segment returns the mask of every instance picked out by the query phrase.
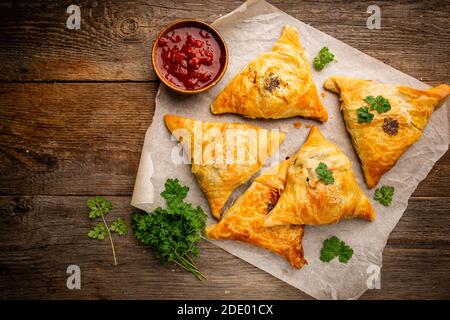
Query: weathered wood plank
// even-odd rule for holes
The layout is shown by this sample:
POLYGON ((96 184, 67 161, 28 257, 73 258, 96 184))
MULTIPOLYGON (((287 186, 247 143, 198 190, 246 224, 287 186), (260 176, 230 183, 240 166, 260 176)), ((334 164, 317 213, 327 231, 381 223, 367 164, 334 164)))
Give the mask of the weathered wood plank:
MULTIPOLYGON (((129 203, 145 131, 151 122, 157 83, 87 83, 37 84, 0 84, 0 196, 0 216, 0 298, 209 298, 302 299, 308 296, 207 242, 202 243, 202 255, 199 260, 200 268, 208 274, 209 281, 201 283, 185 272, 160 266, 149 251, 135 241, 132 235, 116 241, 119 265, 114 269, 108 242, 101 243, 88 239, 85 234, 92 223, 86 218, 86 194, 126 195, 110 197, 115 207, 111 217, 125 216, 132 210, 129 203), (66 269, 69 264, 79 264, 82 270, 82 291, 70 291, 65 288, 66 269), (20 194, 79 195, 83 196, 24 196, 20 194)), ((162 26, 177 18, 194 17, 211 21, 237 7, 242 1, 209 1, 208 5, 188 0, 174 2, 150 0, 78 1, 82 8, 82 29, 74 32, 65 28, 67 2, 53 0, 35 1, 0 1, 0 81, 77 81, 156 80, 150 61, 149 50, 155 35, 162 26), (130 19, 137 21, 138 29, 132 30, 130 19)), ((299 19, 411 75, 431 84, 450 81, 448 51, 450 2, 377 1, 382 10, 382 30, 367 30, 366 23, 368 1, 340 1, 330 2, 273 0, 273 4, 299 19)), ((373 290, 362 296, 367 299, 408 298, 450 298, 450 224, 448 210, 450 199, 450 152, 435 165, 427 179, 419 185, 404 216, 390 237, 384 255, 381 290, 373 290)))
POLYGON ((0 85, 1 106, 0 111, 0 193, 5 194, 91 194, 97 192, 109 194, 131 194, 134 183, 134 178, 137 171, 142 146, 146 130, 150 124, 154 109, 154 98, 158 85, 151 83, 127 84, 75 84, 40 84, 20 85, 14 84, 0 85))
MULTIPOLYGON (((138 243, 131 234, 123 238, 115 238, 119 266, 114 268, 108 241, 100 242, 90 239, 85 235, 94 223, 87 218, 86 197, 72 196, 0 196, 0 298, 112 298, 141 299, 145 298, 182 299, 202 298, 215 299, 303 299, 309 296, 207 242, 201 244, 202 253, 198 260, 200 269, 208 275, 209 281, 199 282, 191 275, 177 268, 160 266, 149 249, 138 243), (71 291, 66 288, 66 267, 71 264, 79 265, 82 273, 82 289, 71 291)), ((391 236, 383 257, 381 289, 368 292, 363 298, 385 299, 390 298, 448 298, 450 290, 450 249, 450 218, 448 214, 449 198, 413 198, 407 211, 391 236)), ((130 197, 106 197, 113 202, 114 208, 108 219, 123 217, 127 219, 132 209, 129 205, 130 197)))
MULTIPOLYGON (((0 194, 38 194, 77 195, 94 194, 131 195, 140 157, 144 137, 153 115, 157 83, 105 83, 100 85, 95 83, 43 83, 9 84, 2 83, 0 87, 0 194)), ((414 196, 450 196, 450 153, 447 153, 435 166, 429 175, 419 186, 414 196)))
MULTIPOLYGON (((163 26, 176 19, 191 17, 203 19, 210 22, 240 5, 242 1, 208 1, 208 5, 189 0, 170 2, 159 0, 148 0, 78 1, 82 11, 81 30, 69 30, 65 27, 67 16, 66 9, 70 2, 51 0, 35 2, 21 1, 1 1, 0 6, 0 48, 0 80, 137 80, 144 81, 156 78, 151 66, 150 49, 155 35, 163 26)), ((308 1, 296 2, 281 0, 269 1, 291 15, 402 71, 431 84, 450 81, 450 62, 447 49, 450 45, 448 14, 450 10, 450 3, 437 0, 431 1, 376 1, 382 12, 382 30, 370 30, 366 28, 367 8, 371 3, 364 1, 340 1, 326 2, 308 1)))

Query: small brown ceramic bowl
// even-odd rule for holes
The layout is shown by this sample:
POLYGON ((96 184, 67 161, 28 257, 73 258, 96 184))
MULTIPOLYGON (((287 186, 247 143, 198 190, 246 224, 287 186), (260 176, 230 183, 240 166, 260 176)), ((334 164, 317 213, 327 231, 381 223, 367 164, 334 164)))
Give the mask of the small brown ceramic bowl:
POLYGON ((183 19, 175 22, 164 28, 158 35, 153 45, 152 52, 152 61, 154 69, 159 79, 168 87, 177 92, 185 94, 194 94, 206 91, 218 83, 222 78, 227 68, 229 56, 228 49, 225 41, 219 32, 210 25, 202 21, 194 19, 183 19), (192 35, 189 39, 187 35, 192 35))

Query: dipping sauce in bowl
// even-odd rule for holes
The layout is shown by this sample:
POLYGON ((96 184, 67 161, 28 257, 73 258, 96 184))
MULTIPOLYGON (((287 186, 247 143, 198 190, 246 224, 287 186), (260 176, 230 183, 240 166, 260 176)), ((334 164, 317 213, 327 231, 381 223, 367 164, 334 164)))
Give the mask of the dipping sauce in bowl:
POLYGON ((228 54, 226 45, 220 34, 214 29, 206 23, 196 20, 182 20, 171 25, 162 31, 156 40, 153 49, 153 63, 157 74, 164 83, 176 91, 186 93, 195 93, 205 91, 217 83, 222 77, 225 72, 227 65, 228 54))

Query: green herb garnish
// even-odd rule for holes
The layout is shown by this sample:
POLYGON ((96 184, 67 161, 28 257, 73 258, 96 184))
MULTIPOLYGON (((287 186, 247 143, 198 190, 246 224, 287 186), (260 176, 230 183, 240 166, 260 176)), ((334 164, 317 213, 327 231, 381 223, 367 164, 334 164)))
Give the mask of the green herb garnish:
POLYGON ((111 227, 109 227, 104 217, 109 213, 112 208, 112 202, 105 200, 102 196, 97 196, 92 198, 88 199, 87 204, 90 210, 89 214, 89 218, 94 219, 101 217, 102 221, 95 226, 88 232, 88 236, 93 239, 100 240, 104 240, 107 234, 110 240, 114 263, 115 266, 117 266, 117 262, 113 240, 110 232, 117 232, 121 236, 126 235, 128 231, 128 226, 123 219, 119 218, 112 223, 111 227))
POLYGON ((383 97, 379 95, 375 98, 372 96, 368 96, 363 100, 370 106, 370 110, 375 110, 380 114, 384 113, 390 110, 391 106, 388 100, 383 97))
POLYGON ((374 199, 380 203, 385 206, 390 206, 394 192, 395 191, 394 187, 388 186, 383 186, 380 188, 375 190, 374 199))
POLYGON ((362 107, 357 109, 358 119, 358 123, 371 123, 373 119, 374 115, 371 113, 370 112, 368 107, 362 107))
POLYGON ((317 56, 314 58, 313 62, 315 69, 319 71, 323 69, 325 66, 325 65, 334 60, 334 54, 330 52, 328 48, 327 47, 323 47, 319 52, 317 56))
POLYGON ((128 232, 128 225, 122 218, 118 218, 118 220, 114 221, 111 226, 110 229, 111 231, 116 232, 121 236, 126 235, 128 232))
POLYGON ((190 188, 180 185, 178 179, 168 179, 165 184, 165 190, 160 194, 166 201, 167 208, 158 207, 152 213, 138 213, 136 212, 132 214, 132 224, 136 238, 143 243, 152 247, 162 264, 173 262, 188 271, 192 273, 200 280, 207 279, 199 270, 192 256, 198 256, 200 252, 198 244, 205 230, 207 216, 199 205, 195 209, 191 203, 183 202, 190 188))
POLYGON ((88 199, 87 204, 90 210, 89 214, 89 218, 94 219, 98 217, 104 216, 107 215, 112 208, 112 204, 111 202, 106 200, 102 197, 100 196, 96 196, 96 197, 88 199))
POLYGON ((102 240, 105 238, 106 233, 106 229, 103 223, 99 223, 91 229, 88 233, 88 236, 93 239, 102 240))
POLYGON ((331 238, 327 239, 323 242, 323 246, 321 250, 320 260, 324 262, 329 262, 336 257, 339 257, 339 261, 342 263, 347 263, 351 258, 353 254, 353 250, 350 246, 346 245, 344 241, 339 240, 336 236, 332 236, 331 238))
POLYGON ((322 162, 321 161, 315 171, 318 177, 318 179, 322 181, 327 185, 333 184, 335 180, 334 180, 332 171, 330 170, 328 170, 328 168, 326 164, 322 162))
POLYGON ((384 113, 390 110, 391 106, 388 100, 381 96, 377 96, 376 98, 372 96, 367 96, 364 100, 368 106, 362 107, 357 109, 358 119, 358 123, 371 123, 375 115, 368 110, 376 110, 379 114, 384 113))

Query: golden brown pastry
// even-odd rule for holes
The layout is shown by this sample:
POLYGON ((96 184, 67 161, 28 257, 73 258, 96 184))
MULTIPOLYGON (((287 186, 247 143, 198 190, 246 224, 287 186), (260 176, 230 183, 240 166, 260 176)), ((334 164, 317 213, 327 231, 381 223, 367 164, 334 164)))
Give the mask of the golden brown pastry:
POLYGON ((285 134, 277 131, 271 131, 247 124, 196 121, 192 119, 171 115, 165 115, 164 120, 168 128, 172 133, 182 144, 192 163, 192 172, 195 174, 200 187, 208 199, 212 214, 219 219, 221 211, 233 191, 238 187, 249 180, 255 173, 259 171, 268 158, 274 153, 285 138, 285 134))
POLYGON ((267 228, 263 227, 265 217, 272 209, 278 200, 280 192, 284 189, 287 171, 291 161, 287 160, 277 165, 273 166, 257 178, 252 184, 230 208, 225 211, 220 222, 214 225, 207 226, 206 231, 206 235, 208 239, 217 240, 237 240, 250 243, 268 250, 272 251, 285 258, 293 267, 300 268, 306 263, 301 242, 303 237, 303 233, 304 227, 291 225, 287 226, 279 226, 267 228))
POLYGON ((382 84, 367 80, 361 80, 344 77, 336 76, 328 79, 325 83, 325 88, 336 93, 340 94, 341 108, 347 129, 350 134, 353 145, 360 159, 367 184, 369 188, 375 187, 383 174, 392 168, 404 152, 421 137, 423 130, 435 108, 439 106, 450 93, 450 86, 444 84, 436 87, 424 90, 418 90, 395 84, 382 84), (376 97, 380 96, 389 101, 390 110, 379 113, 377 109, 372 110, 366 101, 368 96, 376 97), (361 107, 366 108, 374 116, 370 122, 359 122, 358 111, 361 107))
POLYGON ((251 118, 277 119, 298 116, 315 119, 325 122, 328 118, 327 112, 320 100, 312 76, 309 63, 300 42, 296 28, 289 26, 285 26, 280 37, 270 52, 264 53, 246 66, 226 87, 217 97, 210 107, 213 114, 234 113, 251 118))
POLYGON ((266 218, 265 226, 287 225, 291 224, 298 225, 312 225, 337 223, 340 219, 357 217, 371 220, 375 219, 375 213, 369 200, 360 189, 355 179, 351 162, 339 148, 324 138, 317 127, 313 127, 305 143, 294 156, 291 165, 288 170, 287 180, 285 189, 281 194, 280 198, 275 207, 266 218))

